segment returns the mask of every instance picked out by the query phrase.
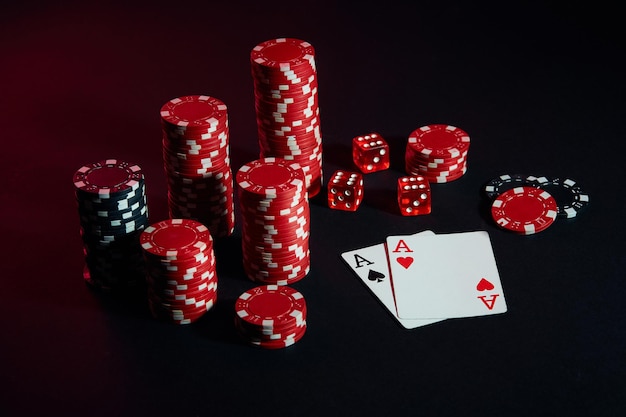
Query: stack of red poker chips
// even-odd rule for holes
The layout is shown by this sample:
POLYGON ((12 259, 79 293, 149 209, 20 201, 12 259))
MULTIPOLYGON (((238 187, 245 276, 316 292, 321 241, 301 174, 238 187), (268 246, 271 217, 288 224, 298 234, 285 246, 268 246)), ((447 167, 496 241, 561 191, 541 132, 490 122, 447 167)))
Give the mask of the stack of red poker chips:
POLYGON ((116 159, 108 159, 85 165, 78 169, 73 176, 77 206, 80 219, 80 229, 85 257, 85 265, 83 271, 83 277, 88 284, 101 290, 122 290, 143 287, 144 265, 139 238, 142 231, 148 224, 148 210, 145 192, 145 184, 143 172, 138 165, 116 159))
POLYGON ((312 45, 301 40, 290 38, 279 38, 259 43, 251 52, 252 75, 254 83, 255 103, 260 151, 260 157, 277 157, 296 162, 301 166, 305 174, 306 186, 310 197, 317 195, 321 189, 323 179, 322 174, 322 142, 318 96, 318 85, 314 49, 312 45))
POLYGON ((237 173, 236 178, 242 217, 242 245, 244 270, 251 280, 268 284, 289 285, 305 277, 310 269, 309 235, 310 229, 310 211, 303 171, 297 163, 278 158, 262 158, 243 165, 237 173))
POLYGON ((470 143, 469 135, 461 129, 453 126, 441 124, 434 124, 421 127, 413 131, 408 139, 405 155, 405 162, 406 172, 411 175, 420 175, 426 178, 430 183, 447 183, 460 178, 467 172, 467 156, 470 143))
POLYGON ((238 333, 244 341, 252 345, 268 349, 277 349, 291 346, 302 338, 306 331, 306 319, 307 311, 305 299, 301 293, 291 287, 274 285, 265 285, 248 290, 241 294, 235 302, 235 325, 238 333))
POLYGON ((156 318, 179 324, 188 324, 197 320, 213 306, 217 299, 217 286, 216 263, 213 248, 213 241, 209 230, 201 223, 188 219, 169 219, 151 225, 145 229, 140 238, 146 263, 148 290, 148 297, 152 314, 156 318))
POLYGON ((168 180, 170 218, 187 218, 199 221, 207 226, 214 238, 233 234, 235 221, 233 193, 233 181, 229 155, 229 132, 227 108, 223 102, 210 96, 192 95, 172 99, 163 106, 160 113, 163 136, 163 153, 164 165, 168 180))

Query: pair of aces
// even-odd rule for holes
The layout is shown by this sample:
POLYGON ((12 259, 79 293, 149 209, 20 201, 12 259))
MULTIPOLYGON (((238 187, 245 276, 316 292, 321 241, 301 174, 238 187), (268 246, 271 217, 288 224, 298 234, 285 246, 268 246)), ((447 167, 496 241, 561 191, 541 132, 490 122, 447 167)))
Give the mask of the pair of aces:
POLYGON ((388 236, 385 243, 343 253, 342 258, 398 321, 405 328, 412 329, 451 318, 471 317, 504 313, 507 309, 503 291, 489 235, 486 231, 455 233, 438 235, 429 230, 412 235, 388 236))

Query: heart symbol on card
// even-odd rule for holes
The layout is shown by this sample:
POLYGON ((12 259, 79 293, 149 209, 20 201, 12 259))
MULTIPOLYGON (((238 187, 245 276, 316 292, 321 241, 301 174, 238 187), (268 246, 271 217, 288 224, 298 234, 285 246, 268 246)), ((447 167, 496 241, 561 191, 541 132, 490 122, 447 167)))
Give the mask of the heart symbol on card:
POLYGON ((492 290, 494 289, 494 285, 490 282, 484 278, 481 278, 481 279, 477 285, 476 288, 478 291, 483 291, 492 290))
POLYGON ((398 257, 396 260, 400 265, 406 269, 408 269, 412 263, 413 263, 414 259, 413 257, 398 257))

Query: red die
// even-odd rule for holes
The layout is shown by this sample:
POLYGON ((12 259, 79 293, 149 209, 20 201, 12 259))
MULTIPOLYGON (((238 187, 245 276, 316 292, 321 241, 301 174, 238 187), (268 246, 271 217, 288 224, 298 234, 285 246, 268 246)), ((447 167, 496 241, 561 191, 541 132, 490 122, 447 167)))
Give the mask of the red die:
POLYGON ((389 146, 382 136, 376 133, 370 133, 370 134, 353 138, 352 149, 353 160, 356 166, 364 173, 369 173, 387 169, 390 167, 389 146))
POLYGON ((356 211, 362 201, 363 195, 363 179, 361 174, 357 173, 338 170, 334 173, 333 177, 328 184, 328 204, 330 208, 348 211, 356 211))
POLYGON ((402 215, 407 216, 416 216, 431 213, 431 198, 429 182, 424 176, 406 176, 398 179, 398 184, 397 188, 398 196, 398 204, 402 215))

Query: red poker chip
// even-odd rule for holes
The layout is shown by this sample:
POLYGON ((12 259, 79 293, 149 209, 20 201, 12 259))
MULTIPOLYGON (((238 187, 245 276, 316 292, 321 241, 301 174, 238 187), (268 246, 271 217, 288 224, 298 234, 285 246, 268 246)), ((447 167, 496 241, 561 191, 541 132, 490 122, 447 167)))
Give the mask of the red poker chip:
POLYGON ((182 128, 189 131, 198 130, 202 130, 225 123, 227 116, 227 109, 225 104, 221 101, 209 96, 192 95, 175 98, 169 101, 162 106, 160 114, 163 122, 175 128, 182 128))
POLYGON ((440 124, 435 124, 418 128, 411 133, 408 140, 408 146, 416 152, 426 155, 434 157, 452 158, 459 157, 468 150, 470 142, 469 135, 463 130, 453 126, 440 124))
POLYGON ((158 298, 148 297, 148 300, 151 306, 173 317, 177 316, 181 317, 190 317, 202 315, 212 307, 217 300, 217 296, 215 292, 211 297, 201 300, 195 302, 171 304, 161 302, 158 298))
POLYGON ((242 212, 243 218, 251 223, 255 223, 261 225, 271 225, 286 226, 302 222, 306 222, 310 213, 308 202, 306 199, 302 198, 300 202, 292 206, 268 205, 253 207, 242 207, 242 212))
POLYGON ((161 265, 147 265, 146 268, 147 271, 153 279, 175 279, 181 281, 187 281, 201 278, 205 272, 210 272, 215 269, 215 262, 211 260, 195 266, 185 266, 185 267, 161 265))
POLYGON ((281 324, 277 324, 275 323, 259 325, 247 322, 239 317, 236 313, 234 316, 234 320, 237 327, 244 329, 249 332, 264 335, 269 335, 284 332, 288 332, 301 326, 306 325, 307 308, 305 303, 303 307, 301 317, 296 317, 295 321, 291 321, 281 324))
POLYGON ((198 320, 212 308, 215 303, 215 300, 209 300, 202 306, 198 307, 181 309, 179 308, 171 309, 161 305, 157 302, 153 302, 152 300, 148 299, 151 312, 155 318, 171 322, 177 324, 187 324, 192 323, 198 320))
POLYGON ((217 297, 214 293, 212 296, 196 301, 191 300, 181 303, 165 303, 156 298, 148 297, 149 300, 153 305, 161 307, 162 310, 169 311, 175 314, 186 317, 197 315, 201 315, 213 306, 217 300, 217 297))
POLYGON ((250 259, 244 256, 243 260, 245 265, 244 270, 247 272, 259 277, 262 277, 267 280, 268 278, 277 280, 290 279, 296 279, 304 269, 310 266, 309 251, 301 259, 297 258, 285 260, 280 260, 250 259))
POLYGON ((501 194, 493 201, 491 211, 493 219, 500 227, 517 233, 526 235, 537 233, 546 229, 555 221, 558 211, 558 207, 555 199, 546 191, 538 188, 522 186, 511 189, 506 191, 501 194))
POLYGON ((419 162, 425 162, 439 164, 452 164, 457 163, 460 158, 466 158, 468 154, 468 149, 455 156, 436 156, 432 154, 426 154, 416 150, 407 140, 407 145, 405 151, 405 160, 413 160, 419 162))
POLYGON ((246 254, 243 258, 244 263, 246 263, 250 270, 256 270, 259 272, 277 273, 278 274, 284 273, 286 279, 293 276, 293 270, 297 267, 303 267, 310 264, 310 253, 307 248, 305 251, 298 254, 292 254, 287 257, 279 259, 273 259, 266 257, 254 256, 257 254, 246 254))
POLYGON ((414 175, 420 175, 424 177, 431 183, 446 183, 454 181, 459 179, 463 177, 467 170, 467 168, 465 168, 456 174, 447 176, 432 176, 428 175, 421 171, 414 173, 410 172, 409 174, 414 175))
POLYGON ((169 294, 162 292, 155 291, 154 289, 150 288, 148 292, 148 297, 155 302, 157 302, 161 305, 169 308, 173 308, 177 306, 184 308, 187 306, 193 306, 192 308, 204 305, 208 301, 213 300, 216 296, 217 289, 213 288, 209 289, 208 286, 205 288, 187 292, 178 292, 173 294, 169 294))
POLYGON ((280 228, 251 225, 244 220, 241 227, 246 230, 242 234, 242 235, 246 242, 263 244, 261 243, 277 243, 288 244, 307 239, 310 231, 310 224, 301 224, 279 227, 280 228))
POLYGON ((229 130, 228 126, 224 126, 216 130, 207 133, 191 134, 183 134, 171 132, 165 128, 162 129, 162 142, 175 149, 180 148, 182 149, 196 147, 214 147, 219 145, 223 146, 224 142, 228 142, 229 136, 229 130))
POLYGON ((306 326, 293 338, 288 338, 283 340, 277 341, 258 341, 252 340, 247 342, 252 345, 265 349, 270 349, 274 350, 279 349, 286 348, 293 345, 302 339, 304 335, 306 330, 306 326))
POLYGON ((192 257, 207 248, 212 239, 207 227, 197 221, 186 219, 169 219, 157 223, 150 226, 143 231, 140 237, 141 246, 147 253, 173 260, 192 257))
POLYGON ((270 152, 295 154, 294 150, 299 150, 303 157, 313 160, 321 157, 321 146, 322 148, 321 138, 318 134, 318 128, 306 133, 294 135, 293 132, 280 132, 280 134, 276 134, 270 132, 259 132, 259 145, 263 148, 262 151, 270 152))
POLYGON ((235 319, 235 327, 238 334, 245 340, 251 342, 278 342, 291 339, 295 339, 306 327, 306 322, 302 322, 301 324, 282 329, 261 330, 251 329, 241 324, 241 321, 235 319))
POLYGON ((293 118, 303 117, 301 118, 310 118, 318 109, 318 95, 312 95, 309 97, 300 97, 299 99, 289 103, 277 101, 266 101, 259 98, 255 99, 255 108, 261 115, 266 116, 276 113, 293 118))
POLYGON ((317 97, 318 89, 318 84, 316 79, 302 84, 276 84, 254 83, 255 91, 254 93, 255 101, 262 101, 268 103, 281 103, 288 104, 305 101, 312 97, 317 97))
POLYGON ((250 219, 268 221, 268 222, 291 223, 295 221, 300 217, 308 217, 310 212, 308 201, 305 194, 297 203, 292 205, 290 200, 289 205, 271 204, 254 207, 242 207, 245 216, 250 219), (262 210, 265 208, 270 209, 271 210, 262 210))
POLYGON ((299 150, 302 152, 306 152, 310 155, 314 153, 319 153, 322 142, 321 136, 317 134, 318 130, 314 128, 314 129, 304 134, 293 134, 293 132, 284 132, 280 135, 270 135, 265 132, 261 132, 259 139, 259 144, 262 146, 267 146, 269 150, 279 151, 280 150, 288 152, 299 150))
POLYGON ((261 100, 268 102, 291 103, 291 102, 302 101, 317 95, 319 85, 315 73, 310 73, 296 79, 288 80, 284 77, 277 79, 258 78, 254 79, 254 95, 255 101, 261 100), (299 80, 301 82, 291 82, 299 80))
POLYGON ((278 285, 282 286, 287 285, 292 285, 298 282, 307 276, 310 271, 310 264, 302 266, 296 266, 291 273, 271 271, 264 270, 260 271, 244 266, 244 269, 248 278, 254 282, 267 285, 268 284, 278 285))
POLYGON ((405 159, 405 163, 408 165, 424 165, 432 168, 445 167, 465 163, 467 160, 465 155, 457 158, 443 159, 420 157, 411 157, 407 156, 405 159))
POLYGON ((276 39, 268 40, 259 44, 252 49, 250 58, 253 63, 260 66, 284 71, 291 69, 296 70, 302 67, 308 67, 312 65, 316 51, 310 43, 294 38, 278 38, 276 39))
POLYGON ((98 197, 106 199, 119 193, 125 195, 142 187, 144 177, 141 168, 137 165, 115 159, 107 159, 95 163, 86 165, 78 169, 73 176, 74 185, 77 191, 99 196, 98 197))
POLYGON ((147 280, 151 290, 156 294, 162 294, 167 296, 174 295, 193 294, 199 291, 216 291, 217 287, 217 279, 205 279, 191 282, 191 284, 184 283, 180 283, 175 280, 166 280, 156 281, 150 278, 147 280))
POLYGON ((301 260, 296 260, 283 263, 267 262, 257 259, 248 259, 244 256, 244 269, 248 273, 260 278, 265 278, 265 279, 273 277, 276 279, 293 279, 305 272, 308 272, 308 268, 310 267, 310 257, 306 257, 301 260))
POLYGON ((164 150, 164 156, 167 156, 171 158, 199 160, 207 156, 214 158, 218 156, 226 157, 229 153, 228 144, 229 146, 228 138, 222 140, 209 142, 202 144, 189 144, 181 145, 173 143, 170 141, 162 141, 162 145, 164 150))
POLYGON ((227 145, 221 148, 208 150, 192 150, 188 152, 184 152, 180 150, 173 150, 169 149, 164 144, 163 149, 163 157, 165 162, 172 164, 187 164, 200 165, 204 168, 211 168, 224 165, 224 161, 228 160, 229 156, 229 150, 227 145))
POLYGON ((203 274, 199 275, 194 275, 192 279, 186 280, 174 276, 170 277, 152 275, 148 274, 146 281, 151 289, 157 293, 162 291, 176 293, 191 291, 192 293, 196 289, 206 286, 210 289, 217 286, 218 282, 217 276, 213 267, 210 275, 203 274))
POLYGON ((243 235, 249 238, 265 238, 274 241, 282 241, 295 239, 306 235, 310 230, 310 226, 307 220, 303 219, 302 221, 291 224, 275 226, 277 225, 268 225, 256 223, 251 223, 245 220, 242 221, 246 231, 243 235))
POLYGON ((306 327, 306 321, 280 329, 258 329, 247 326, 240 320, 235 319, 235 327, 239 334, 247 340, 262 341, 278 341, 290 338, 293 338, 306 327))
POLYGON ((268 261, 274 261, 292 259, 298 261, 304 259, 305 256, 308 256, 309 250, 309 245, 307 240, 300 242, 291 242, 280 246, 280 247, 269 245, 264 247, 257 245, 244 243, 246 249, 245 256, 249 258, 256 258, 268 261))
MULTIPOLYGON (((319 125, 319 110, 308 108, 297 112, 297 114, 274 112, 270 114, 265 114, 257 116, 257 125, 262 126, 263 130, 285 132, 282 134, 293 134, 294 138, 299 144, 303 138, 301 134, 311 131, 319 125)), ((311 137, 309 141, 317 138, 311 137)))
POLYGON ((304 185, 304 175, 299 165, 275 158, 263 158, 243 165, 237 173, 236 178, 237 184, 245 193, 269 197, 276 196, 285 193, 294 193, 304 185))
POLYGON ((284 65, 280 68, 261 65, 251 59, 251 74, 254 80, 260 83, 272 84, 276 83, 287 82, 300 83, 312 74, 316 74, 316 69, 314 59, 301 65, 292 65, 290 64, 284 65))
POLYGON ((241 294, 237 299, 235 303, 235 312, 239 319, 257 327, 278 326, 283 326, 296 323, 299 320, 306 319, 305 314, 306 302, 302 294, 291 287, 274 285, 266 285, 253 288, 241 294))
POLYGON ((435 176, 439 177, 444 176, 453 176, 462 172, 466 167, 465 163, 458 165, 453 165, 449 167, 441 168, 429 168, 425 166, 416 166, 417 170, 425 175, 430 176, 435 176))
POLYGON ((277 241, 279 240, 292 239, 303 236, 310 231, 310 226, 304 218, 302 221, 281 226, 261 224, 257 223, 250 223, 244 220, 244 223, 246 230, 245 236, 250 238, 254 237, 259 238, 265 238, 277 241))

